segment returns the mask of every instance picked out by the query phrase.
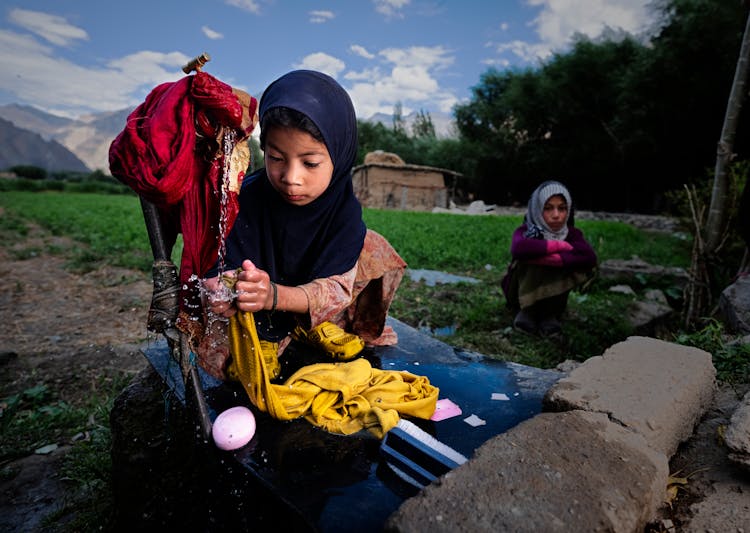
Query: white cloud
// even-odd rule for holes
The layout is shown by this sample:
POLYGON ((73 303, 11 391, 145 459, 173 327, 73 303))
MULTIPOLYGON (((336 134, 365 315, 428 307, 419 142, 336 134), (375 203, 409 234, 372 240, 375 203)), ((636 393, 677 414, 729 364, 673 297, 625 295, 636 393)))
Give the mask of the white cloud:
POLYGON ((258 2, 254 0, 225 0, 226 4, 243 10, 255 14, 260 14, 260 6, 258 2))
POLYGON ((377 57, 381 58, 386 66, 365 69, 357 72, 351 71, 345 75, 345 79, 356 82, 349 91, 359 117, 367 118, 378 112, 390 114, 397 102, 401 102, 403 115, 407 115, 417 108, 424 108, 427 102, 431 108, 447 113, 458 100, 453 93, 441 88, 433 73, 453 64, 454 58, 445 48, 439 47, 414 47, 402 49, 390 48, 378 52, 377 57))
POLYGON ((430 47, 418 46, 402 49, 396 48, 390 48, 382 50, 379 54, 384 57, 390 62, 403 66, 423 66, 426 68, 442 68, 454 63, 454 57, 448 54, 450 52, 441 46, 430 47))
POLYGON ((498 58, 488 58, 490 59, 485 59, 480 62, 490 67, 494 67, 504 69, 510 66, 510 61, 506 59, 498 58))
POLYGON ((332 77, 336 78, 340 72, 344 70, 345 66, 345 63, 337 58, 321 52, 318 52, 305 56, 300 64, 295 65, 295 68, 315 70, 326 73, 332 77))
POLYGON ((88 35, 86 31, 68 23, 66 19, 62 17, 41 12, 15 8, 10 11, 9 16, 10 21, 27 30, 40 36, 52 44, 60 46, 67 46, 77 40, 88 40, 88 35))
POLYGON ((150 89, 163 82, 177 80, 183 75, 179 69, 191 58, 176 52, 168 53, 142 52, 124 57, 99 67, 84 67, 52 55, 53 49, 43 45, 32 37, 5 30, 0 30, 0 48, 4 51, 0 56, 0 69, 4 74, 0 79, 0 91, 15 95, 19 101, 34 102, 34 106, 59 115, 74 117, 94 111, 108 111, 130 107, 140 103, 150 89))
POLYGON ((202 33, 208 38, 212 40, 216 40, 223 39, 224 35, 223 34, 216 31, 207 26, 202 26, 201 29, 202 33))
POLYGON ((518 40, 508 42, 492 44, 496 54, 501 55, 510 52, 514 56, 521 59, 524 63, 534 63, 547 58, 553 53, 550 45, 543 43, 530 43, 518 40))
POLYGON ((309 21, 312 23, 324 23, 336 17, 332 11, 322 10, 315 10, 309 12, 310 17, 309 21))
POLYGON ((366 59, 374 59, 375 55, 366 50, 367 49, 360 45, 351 45, 349 49, 355 54, 366 59))
POLYGON ((483 60, 484 65, 506 65, 517 61, 509 61, 509 55, 528 63, 546 60, 555 52, 561 52, 570 46, 574 37, 578 35, 585 35, 592 39, 596 39, 603 33, 613 35, 623 31, 638 36, 653 24, 650 8, 653 0, 525 0, 527 5, 539 9, 538 15, 529 24, 539 38, 533 43, 518 40, 488 43, 497 55, 483 60))
POLYGON ((592 38, 598 37, 606 28, 621 29, 633 34, 637 34, 646 27, 650 19, 649 5, 652 0, 526 0, 530 6, 541 6, 541 11, 532 23, 540 39, 554 49, 561 49, 570 44, 570 39, 577 33, 586 35, 592 38))
POLYGON ((400 10, 411 2, 408 0, 373 0, 375 7, 375 11, 389 18, 393 17, 402 19, 403 15, 400 10))
POLYGON ((367 81, 376 79, 382 77, 381 70, 377 67, 366 69, 360 71, 349 71, 344 75, 344 79, 351 81, 367 81))

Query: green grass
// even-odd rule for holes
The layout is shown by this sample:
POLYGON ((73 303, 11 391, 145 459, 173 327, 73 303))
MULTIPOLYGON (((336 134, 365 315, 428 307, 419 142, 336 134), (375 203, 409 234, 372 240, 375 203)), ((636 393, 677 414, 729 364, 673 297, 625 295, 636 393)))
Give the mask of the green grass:
MULTIPOLYGON (((0 197, 0 206, 7 212, 0 224, 0 234, 5 238, 5 242, 20 242, 11 235, 28 220, 41 226, 56 236, 66 236, 76 241, 74 247, 64 252, 71 269, 78 272, 85 272, 105 264, 151 272, 152 255, 139 200, 135 195, 111 195, 46 191, 42 192, 6 191, 0 197)), ((175 257, 182 253, 179 242, 175 247, 175 257)), ((21 230, 20 235, 25 237, 29 230, 21 230)))
MULTIPOLYGON (((505 268, 510 258, 509 250, 512 233, 522 221, 522 216, 469 216, 437 213, 415 212, 405 212, 365 209, 364 216, 368 226, 386 236, 406 262, 413 268, 443 270, 455 273, 473 272, 484 269, 488 265, 498 268, 505 268)), ((628 259, 635 255, 652 264, 686 267, 689 263, 690 243, 676 235, 642 231, 623 223, 607 221, 580 221, 576 224, 584 233, 601 260, 614 259, 628 259)))
POLYGON ((750 381, 750 345, 728 339, 722 324, 715 320, 709 320, 700 330, 692 332, 681 332, 674 335, 674 342, 698 348, 713 354, 713 361, 719 379, 731 383, 746 383, 750 381))
MULTIPOLYGON (((586 294, 572 294, 569 303, 567 317, 563 326, 566 340, 562 342, 524 336, 511 329, 513 317, 506 307, 500 284, 510 260, 510 243, 512 232, 522 221, 522 216, 470 216, 416 212, 400 212, 365 209, 367 225, 386 236, 411 268, 439 270, 480 279, 480 284, 438 285, 433 288, 405 277, 391 309, 391 315, 413 326, 432 330, 453 329, 455 333, 443 339, 449 344, 496 358, 544 368, 552 367, 567 359, 582 360, 601 353, 608 347, 635 333, 625 320, 625 311, 635 298, 608 292, 609 283, 597 281, 586 294)), ((691 242, 678 235, 643 231, 620 222, 583 220, 577 223, 596 251, 600 261, 611 259, 629 259, 636 256, 651 264, 673 267, 688 267, 691 242)), ((663 280, 639 276, 636 292, 659 288, 678 301, 682 291, 663 280)))

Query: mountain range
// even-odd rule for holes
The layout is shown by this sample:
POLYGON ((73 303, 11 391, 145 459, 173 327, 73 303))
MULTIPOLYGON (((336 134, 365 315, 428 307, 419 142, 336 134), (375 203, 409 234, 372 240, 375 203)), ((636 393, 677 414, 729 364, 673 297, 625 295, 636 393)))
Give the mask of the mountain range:
MULTIPOLYGON (((82 172, 100 170, 109 175, 108 153, 111 142, 123 129, 131 109, 93 114, 73 119, 54 115, 29 106, 14 104, 0 105, 0 170, 19 165, 34 165, 52 171, 73 171, 82 172)), ((439 138, 455 136, 452 117, 446 113, 429 114, 439 138)), ((379 122, 388 127, 393 126, 393 117, 383 112, 369 117, 368 122, 379 122)), ((410 129, 417 115, 413 113, 404 117, 405 126, 410 129)))

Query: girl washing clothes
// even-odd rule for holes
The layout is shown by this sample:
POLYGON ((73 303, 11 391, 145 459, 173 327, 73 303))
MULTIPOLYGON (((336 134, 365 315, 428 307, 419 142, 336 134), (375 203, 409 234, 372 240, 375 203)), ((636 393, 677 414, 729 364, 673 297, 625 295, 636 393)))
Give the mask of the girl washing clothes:
MULTIPOLYGON (((260 101, 260 143, 264 153, 265 167, 244 178, 239 197, 239 213, 227 238, 225 253, 204 281, 207 308, 213 316, 230 317, 238 311, 252 312, 264 359, 273 379, 279 372, 278 357, 293 339, 316 346, 329 354, 333 360, 346 361, 356 357, 366 344, 379 345, 396 344, 396 333, 385 325, 386 314, 407 266, 387 240, 364 225, 361 206, 353 192, 351 172, 357 152, 357 124, 353 105, 346 91, 332 78, 320 72, 297 69, 279 78, 266 89, 260 101)), ((217 375, 233 376, 231 356, 217 348, 220 344, 204 342, 203 363, 217 375)))
POLYGON ((529 199, 527 211, 522 225, 515 230, 512 237, 511 250, 512 261, 502 282, 502 286, 508 307, 516 313, 513 324, 516 329, 532 334, 555 335, 561 332, 561 318, 566 308, 570 291, 580 287, 593 278, 597 264, 597 256, 581 231, 574 226, 571 214, 573 205, 570 193, 562 183, 555 181, 546 181, 538 186, 529 199))

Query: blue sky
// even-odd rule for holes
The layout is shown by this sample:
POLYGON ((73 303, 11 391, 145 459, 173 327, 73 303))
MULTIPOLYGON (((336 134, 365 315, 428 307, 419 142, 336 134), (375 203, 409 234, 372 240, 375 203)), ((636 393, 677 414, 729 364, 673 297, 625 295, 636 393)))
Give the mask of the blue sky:
POLYGON ((432 113, 450 113, 452 106, 469 98, 482 73, 493 67, 500 69, 537 66, 555 51, 564 51, 576 32, 595 38, 606 28, 640 35, 656 24, 648 0, 210 0, 177 2, 170 0, 9 0, 0 13, 0 104, 20 103, 68 117, 135 107, 156 84, 182 78, 181 65, 204 51, 212 57, 205 70, 225 82, 259 97, 265 87, 280 75, 297 67, 324 71, 336 78, 350 92, 359 118, 368 118, 377 112, 392 114, 395 103, 401 103, 403 115, 422 110, 432 113))

